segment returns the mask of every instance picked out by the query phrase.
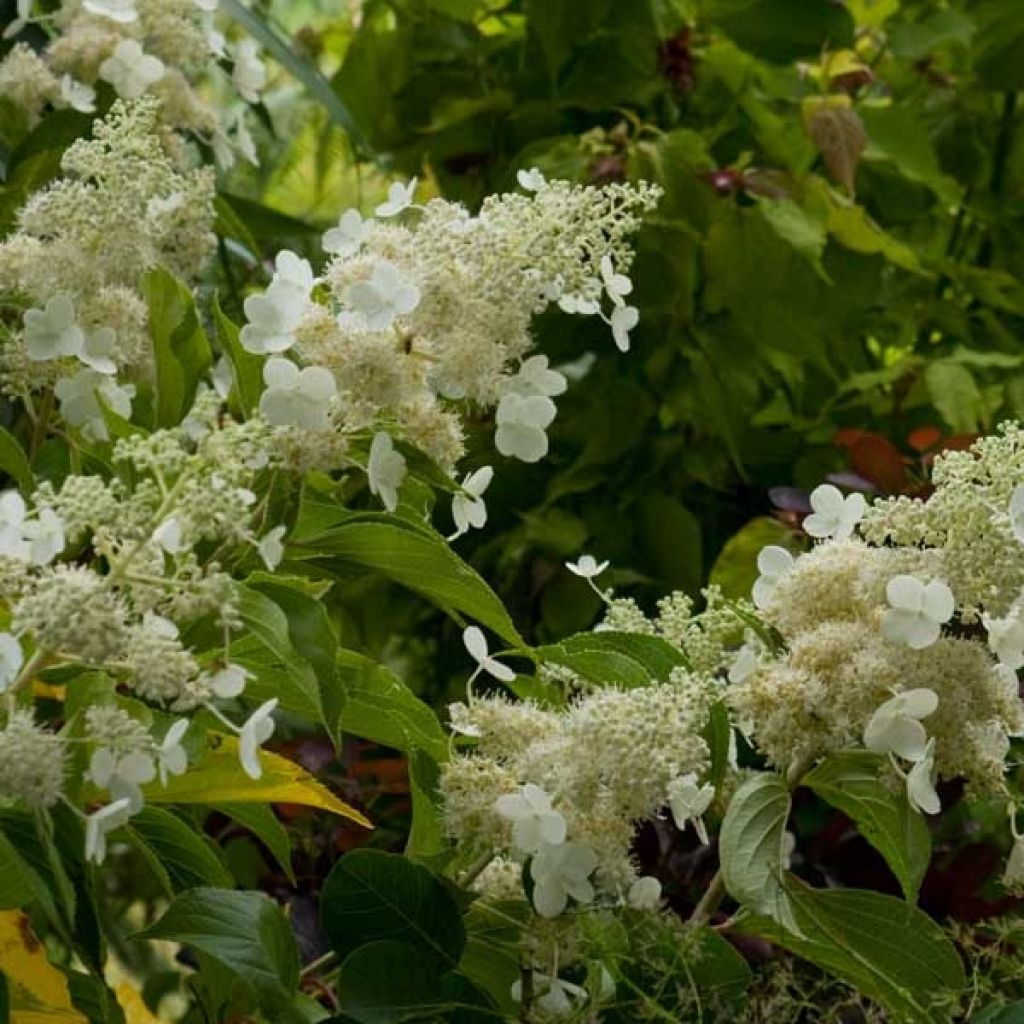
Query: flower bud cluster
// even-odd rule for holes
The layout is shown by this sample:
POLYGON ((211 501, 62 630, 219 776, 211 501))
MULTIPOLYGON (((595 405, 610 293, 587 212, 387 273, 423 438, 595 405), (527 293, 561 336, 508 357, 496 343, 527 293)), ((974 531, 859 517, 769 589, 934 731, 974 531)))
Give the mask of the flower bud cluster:
POLYGON ((309 264, 289 252, 279 253, 270 287, 248 299, 241 343, 251 352, 268 356, 260 412, 274 426, 323 435, 385 429, 419 447, 450 472, 463 452, 462 416, 471 409, 496 409, 496 448, 504 455, 535 462, 548 451, 547 431, 557 411, 552 398, 565 391, 568 381, 541 356, 531 356, 533 318, 556 301, 566 312, 598 314, 605 303, 615 316, 632 286, 626 274, 634 256, 627 239, 657 202, 658 190, 647 184, 588 187, 530 179, 530 193, 490 196, 475 216, 458 204, 436 198, 419 207, 413 201, 416 182, 395 185, 373 219, 349 209, 322 240, 331 258, 321 278, 315 278, 309 264))
POLYGON ((31 0, 23 6, 28 14, 6 27, 6 37, 17 37, 32 20, 54 28, 48 44, 38 53, 19 41, 0 62, 0 97, 19 106, 32 126, 48 107, 90 113, 96 110, 97 88, 106 83, 124 101, 150 96, 160 101, 162 122, 178 131, 192 133, 215 150, 219 163, 230 167, 237 155, 256 163, 255 150, 245 121, 246 104, 258 102, 268 76, 256 44, 246 37, 230 44, 215 22, 216 3, 192 0, 63 0, 54 12, 34 14, 31 0), (215 106, 210 101, 211 93, 219 99, 215 106))

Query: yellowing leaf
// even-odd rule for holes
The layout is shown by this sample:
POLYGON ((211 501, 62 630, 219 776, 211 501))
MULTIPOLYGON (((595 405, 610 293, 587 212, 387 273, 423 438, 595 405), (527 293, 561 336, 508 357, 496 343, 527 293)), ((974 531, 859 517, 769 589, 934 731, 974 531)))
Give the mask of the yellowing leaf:
POLYGON ((42 699, 49 699, 63 701, 66 696, 66 685, 60 684, 50 684, 37 679, 33 681, 32 688, 34 697, 42 699))
POLYGON ((299 765, 271 752, 261 751, 260 756, 263 772, 261 779, 253 780, 244 773, 239 762, 237 738, 216 734, 212 748, 183 775, 170 779, 166 787, 155 781, 143 789, 149 803, 293 803, 326 810, 368 827, 373 826, 362 814, 338 798, 299 765))
POLYGON ((125 1016, 126 1024, 160 1024, 159 1018, 155 1017, 146 1005, 136 987, 128 982, 120 982, 115 987, 115 993, 117 1001, 125 1016))
POLYGON ((0 971, 6 976, 9 987, 11 1024, 88 1024, 87 1019, 73 1007, 64 974, 48 961, 44 948, 31 932, 28 917, 19 910, 0 912, 0 971))

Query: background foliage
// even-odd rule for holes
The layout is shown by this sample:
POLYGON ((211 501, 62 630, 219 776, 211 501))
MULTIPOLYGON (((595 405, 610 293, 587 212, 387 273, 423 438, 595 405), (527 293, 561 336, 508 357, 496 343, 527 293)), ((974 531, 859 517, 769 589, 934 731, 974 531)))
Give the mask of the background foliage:
MULTIPOLYGON (((285 245, 319 259, 318 236, 344 206, 373 201, 389 175, 421 175, 433 190, 473 205, 489 192, 512 188, 519 167, 590 182, 645 178, 663 186, 664 200, 639 239, 636 304, 643 314, 629 354, 615 352, 602 325, 563 317, 540 324, 542 350, 586 379, 561 404, 549 459, 539 466, 502 465, 488 498, 493 520, 484 535, 460 540, 460 551, 505 602, 514 621, 467 575, 452 593, 436 589, 453 572, 443 548, 423 542, 423 577, 409 578, 407 548, 371 518, 326 523, 308 487, 292 535, 300 558, 345 568, 344 580, 321 597, 304 580, 251 580, 254 622, 262 599, 273 608, 265 635, 298 674, 325 656, 347 694, 343 708, 293 706, 293 729, 281 748, 375 821, 374 833, 279 802, 276 813, 222 797, 206 827, 222 851, 178 829, 178 817, 152 806, 132 825, 138 844, 125 876, 148 864, 156 887, 180 896, 147 934, 185 943, 201 974, 199 1014, 279 1013, 300 975, 293 931, 304 963, 334 945, 350 973, 338 1020, 374 1020, 383 984, 400 974, 409 1003, 473 1021, 480 990, 507 992, 515 921, 481 921, 425 868, 392 854, 405 849, 431 864, 441 848, 429 790, 447 740, 413 690, 439 711, 465 680, 465 658, 456 628, 425 599, 472 612, 510 643, 550 644, 593 623, 598 601, 562 564, 585 549, 613 560, 612 582, 646 604, 672 588, 696 594, 710 578, 731 595, 748 593, 755 553, 765 542, 793 543, 807 489, 829 476, 880 493, 921 493, 930 456, 1024 411, 1024 140, 1018 96, 1024 85, 1024 22, 1015 0, 629 0, 370 0, 352 9, 292 3, 249 9, 222 0, 283 67, 263 107, 260 168, 237 168, 220 189, 221 261, 209 281, 228 318, 239 321, 246 288, 264 281, 264 261, 285 245), (360 926, 326 937, 315 923, 321 900, 360 926), (376 899, 383 884, 407 895, 415 911, 387 919, 376 899), (284 902, 291 922, 257 892, 217 894, 226 877, 284 902), (315 717, 343 739, 339 757, 308 728, 315 717), (367 842, 377 850, 349 854, 323 883, 339 853, 367 842), (378 558, 352 555, 368 549, 358 530, 379 539, 378 558), (289 859, 283 821, 297 844, 289 859), (224 939, 254 937, 243 949, 224 939)), ((893 874, 842 814, 827 808, 829 778, 824 771, 793 796, 806 880, 896 893, 919 888, 925 912, 969 926, 1013 906, 987 883, 1005 849, 987 808, 959 804, 935 826, 931 867, 912 858, 893 874)), ((49 177, 78 124, 33 137, 5 124, 0 222, 6 227, 26 192, 49 177)), ((640 836, 639 855, 668 879, 671 904, 689 909, 711 872, 711 853, 665 829, 640 836)), ((25 823, 11 819, 0 834, 0 864, 35 864, 21 885, 73 892, 79 881, 38 860, 25 823)), ((719 951, 708 990, 737 999, 748 969, 730 949, 719 951)), ((124 962, 148 973, 151 1005, 172 976, 125 941, 124 962)), ((922 984, 897 963, 893 979, 855 979, 865 995, 922 984)), ((983 931, 960 945, 972 958, 1007 936, 983 931)), ((651 937, 650 964, 670 960, 671 938, 651 937)), ((83 900, 70 913, 87 933, 97 909, 83 900)), ((994 982, 1003 999, 1024 996, 1014 974, 994 982)), ((755 965, 779 954, 753 938, 746 954, 755 965)), ((107 998, 98 991, 71 993, 78 1008, 107 998)), ((818 994, 844 1011, 845 990, 818 994)), ((821 983, 793 975, 795 993, 821 983)), ((688 1012, 666 992, 665 1013, 688 1012)), ((599 936, 594 948, 615 949, 615 936, 599 936)), ((637 988, 653 984, 633 962, 637 988)), ((95 1019, 120 1019, 108 1006, 95 1019)))

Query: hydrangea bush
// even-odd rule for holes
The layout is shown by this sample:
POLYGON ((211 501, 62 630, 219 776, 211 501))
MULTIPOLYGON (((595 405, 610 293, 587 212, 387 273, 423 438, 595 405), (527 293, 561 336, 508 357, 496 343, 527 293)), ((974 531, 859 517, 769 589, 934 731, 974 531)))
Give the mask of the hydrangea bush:
MULTIPOLYGON (((535 349, 537 318, 598 317, 611 345, 626 353, 642 311, 632 304, 633 233, 656 212, 661 190, 645 183, 579 186, 523 167, 515 191, 487 196, 475 212, 399 180, 372 209, 346 209, 322 235, 318 259, 276 247, 233 322, 218 296, 228 214, 213 165, 256 157, 246 124, 268 81, 259 46, 200 0, 18 0, 0 70, 0 100, 14 127, 0 207, 10 221, 0 244, 0 377, 5 397, 0 450, 0 1018, 81 1021, 553 1021, 738 1020, 745 1011, 754 947, 787 950, 890 1021, 1004 1020, 979 1005, 984 941, 945 929, 915 905, 933 854, 929 826, 957 787, 999 819, 1008 854, 993 885, 1024 891, 1024 846, 1012 769, 1014 741, 1024 730, 1017 674, 1024 665, 1024 430, 1014 423, 934 462, 928 497, 868 500, 822 483, 799 530, 760 551, 750 599, 668 593, 651 613, 600 582, 610 564, 584 552, 567 565, 604 606, 594 628, 541 646, 527 642, 497 595, 452 547, 469 530, 487 530, 488 489, 508 458, 535 464, 548 454, 547 431, 576 372, 535 349), (440 720, 388 663, 349 647, 328 597, 335 586, 372 572, 441 607, 462 632, 466 694, 440 720), (323 781, 301 743, 319 734, 335 753, 357 738, 402 752, 413 803, 404 853, 385 852, 357 788, 323 781), (840 810, 888 865, 898 893, 845 887, 800 872, 805 837, 793 801, 801 790, 840 810), (330 858, 312 930, 301 901, 246 884, 251 875, 223 837, 233 828, 255 836, 294 885, 296 866, 325 835, 302 827, 304 808, 347 822, 366 847, 330 858), (699 898, 688 899, 644 849, 651 836, 681 838, 710 870, 699 898)), ((789 984, 789 958, 760 976, 763 1007, 789 984)), ((1011 975, 1013 929, 993 937, 1011 975)))

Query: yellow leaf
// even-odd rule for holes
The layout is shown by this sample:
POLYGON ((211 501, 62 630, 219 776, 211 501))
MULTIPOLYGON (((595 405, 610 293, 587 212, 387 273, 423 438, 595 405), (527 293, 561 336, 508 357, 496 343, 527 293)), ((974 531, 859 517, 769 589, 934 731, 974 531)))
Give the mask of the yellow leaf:
POLYGON ((0 911, 0 971, 8 978, 11 1024, 88 1024, 87 1019, 72 1006, 65 975, 48 961, 44 948, 31 932, 28 917, 19 910, 0 911))
POLYGON ((151 803, 293 803, 326 810, 368 827, 373 826, 362 814, 338 798, 299 765, 271 752, 261 751, 260 757, 263 773, 260 779, 254 781, 243 772, 239 761, 237 740, 234 736, 214 735, 213 744, 203 757, 183 775, 169 779, 166 788, 156 781, 143 788, 146 800, 151 803))
POLYGON ((118 1003, 124 1013, 127 1024, 160 1024, 160 1022, 147 1007, 138 990, 129 982, 120 982, 115 987, 115 994, 118 1003))
POLYGON ((34 697, 42 699, 51 699, 61 701, 65 700, 66 696, 66 685, 50 684, 37 679, 32 684, 34 697))

